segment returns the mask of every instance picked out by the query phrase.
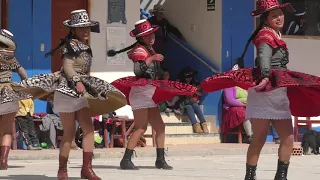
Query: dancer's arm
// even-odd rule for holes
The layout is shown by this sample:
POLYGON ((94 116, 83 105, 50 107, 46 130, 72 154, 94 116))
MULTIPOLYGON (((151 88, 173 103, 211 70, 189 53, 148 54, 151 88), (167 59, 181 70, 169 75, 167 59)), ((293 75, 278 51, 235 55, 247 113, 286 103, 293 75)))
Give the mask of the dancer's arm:
POLYGON ((25 69, 21 66, 16 70, 16 71, 20 77, 21 79, 22 80, 27 79, 27 74, 25 69))
POLYGON ((271 62, 272 54, 273 50, 271 46, 265 43, 264 43, 257 47, 257 62, 259 67, 261 71, 261 79, 268 78, 269 78, 270 74, 271 66, 271 62))

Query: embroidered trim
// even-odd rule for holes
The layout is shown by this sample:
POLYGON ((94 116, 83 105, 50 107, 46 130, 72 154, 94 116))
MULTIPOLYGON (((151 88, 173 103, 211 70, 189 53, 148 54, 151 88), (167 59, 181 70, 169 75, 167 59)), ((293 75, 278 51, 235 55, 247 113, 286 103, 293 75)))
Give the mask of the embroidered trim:
MULTIPOLYGON (((74 52, 81 52, 91 50, 90 46, 87 45, 80 41, 76 39, 71 39, 70 41, 70 45, 74 52)), ((61 55, 65 55, 69 53, 66 47, 64 47, 63 49, 62 47, 61 54, 61 55)))
POLYGON ((0 53, 0 70, 4 70, 7 71, 12 70, 10 71, 15 70, 21 67, 21 66, 17 60, 14 56, 8 56, 0 53))
POLYGON ((265 27, 261 29, 253 41, 252 41, 255 46, 258 47, 262 44, 265 43, 269 45, 273 48, 279 48, 281 47, 287 50, 288 50, 286 43, 286 42, 281 39, 281 34, 277 34, 275 31, 270 28, 266 27, 265 27))
POLYGON ((0 83, 3 83, 12 82, 12 78, 10 77, 6 77, 4 78, 0 78, 0 83))

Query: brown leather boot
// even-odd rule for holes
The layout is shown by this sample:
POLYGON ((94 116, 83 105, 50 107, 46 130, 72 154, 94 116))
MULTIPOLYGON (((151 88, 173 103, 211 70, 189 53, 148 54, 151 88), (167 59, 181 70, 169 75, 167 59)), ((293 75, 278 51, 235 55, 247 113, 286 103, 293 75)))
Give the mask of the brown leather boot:
POLYGON ((203 132, 203 133, 207 133, 205 134, 209 133, 209 132, 208 128, 207 123, 203 123, 201 124, 203 132))
POLYGON ((8 166, 7 161, 8 161, 8 157, 10 149, 10 147, 8 146, 0 146, 0 170, 7 170, 8 166))
POLYGON ((203 133, 203 129, 202 131, 201 127, 199 123, 195 124, 193 126, 193 132, 196 133, 203 133))
POLYGON ((58 180, 66 180, 68 179, 67 166, 68 161, 68 157, 65 157, 61 155, 59 155, 59 164, 58 175, 57 173, 58 180))
POLYGON ((81 179, 97 180, 101 180, 101 178, 96 175, 92 169, 92 162, 93 156, 93 152, 83 152, 83 163, 81 171, 81 179))

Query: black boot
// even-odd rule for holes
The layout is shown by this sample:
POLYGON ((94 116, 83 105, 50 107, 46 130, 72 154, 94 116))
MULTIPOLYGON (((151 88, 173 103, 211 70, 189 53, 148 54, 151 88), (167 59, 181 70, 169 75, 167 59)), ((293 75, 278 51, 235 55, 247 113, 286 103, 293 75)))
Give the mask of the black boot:
POLYGON ((138 169, 133 163, 131 160, 131 158, 133 154, 134 150, 126 149, 123 158, 120 163, 120 168, 124 170, 138 170, 138 169))
POLYGON ((276 174, 274 180, 287 180, 287 176, 288 170, 289 164, 290 163, 286 164, 282 161, 278 160, 278 165, 276 174))
POLYGON ((253 165, 246 165, 246 175, 244 180, 256 180, 256 171, 257 165, 251 166, 253 165))
POLYGON ((160 169, 171 170, 173 169, 173 167, 168 165, 165 160, 164 154, 165 156, 164 148, 158 148, 156 149, 157 153, 157 158, 155 164, 156 168, 160 169))

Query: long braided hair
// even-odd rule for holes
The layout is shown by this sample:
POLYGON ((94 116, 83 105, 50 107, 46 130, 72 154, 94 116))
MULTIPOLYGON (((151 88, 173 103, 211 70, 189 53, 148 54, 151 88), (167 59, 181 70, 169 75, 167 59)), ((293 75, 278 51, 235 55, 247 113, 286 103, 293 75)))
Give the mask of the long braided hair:
MULTIPOLYGON (((53 49, 49 52, 45 54, 45 58, 47 58, 49 56, 53 56, 56 51, 62 47, 65 46, 68 52, 68 54, 74 56, 72 55, 77 56, 82 52, 75 52, 73 48, 72 48, 70 43, 71 39, 77 39, 77 38, 72 32, 72 28, 70 28, 70 30, 68 34, 62 39, 60 39, 60 41, 59 45, 55 48, 53 49)), ((90 47, 87 51, 92 57, 92 52, 90 47)))
MULTIPOLYGON (((129 46, 117 51, 115 50, 111 50, 107 51, 107 53, 108 57, 112 57, 123 52, 125 52, 134 48, 137 44, 141 44, 142 45, 148 50, 151 55, 154 55, 154 51, 153 53, 152 49, 148 48, 144 42, 142 41, 142 37, 137 37, 136 40, 136 42, 129 46)), ((159 61, 156 61, 152 62, 154 66, 154 74, 155 76, 160 78, 161 80, 163 77, 163 72, 161 68, 160 62, 159 61)))
POLYGON ((244 58, 248 49, 249 46, 252 40, 256 37, 259 32, 263 27, 264 25, 265 27, 265 20, 266 20, 269 13, 267 12, 263 13, 260 17, 260 22, 259 26, 258 26, 249 38, 242 53, 240 57, 235 60, 234 64, 238 64, 239 68, 244 68, 244 58))

